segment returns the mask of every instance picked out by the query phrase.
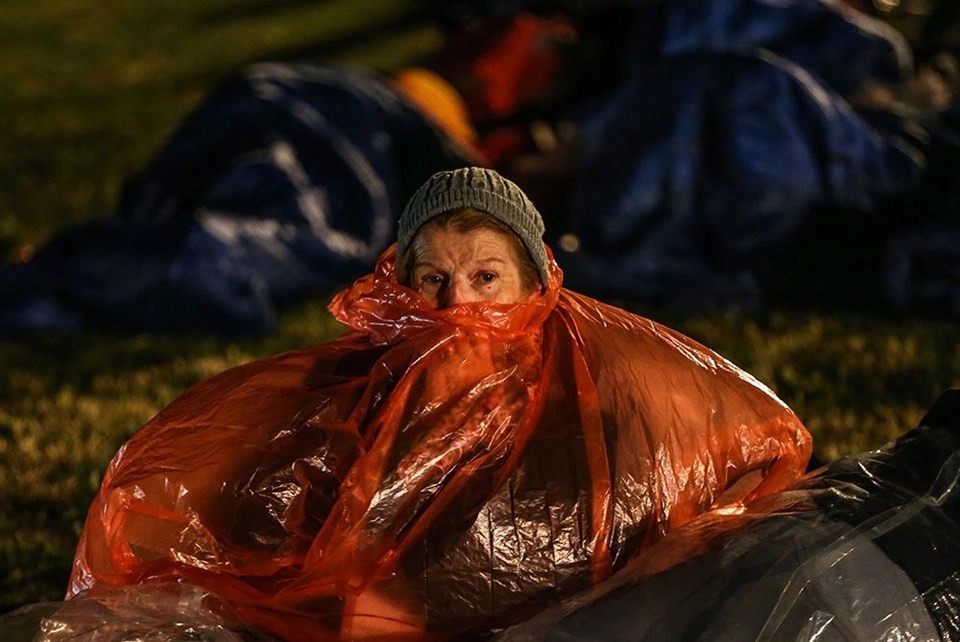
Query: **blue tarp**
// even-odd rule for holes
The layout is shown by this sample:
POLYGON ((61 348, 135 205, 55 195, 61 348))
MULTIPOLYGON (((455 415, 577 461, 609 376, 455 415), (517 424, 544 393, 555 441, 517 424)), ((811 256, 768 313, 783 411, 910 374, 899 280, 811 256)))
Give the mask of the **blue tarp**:
POLYGON ((130 330, 197 329, 260 334, 274 329, 276 304, 328 291, 367 272, 383 248, 394 239, 396 212, 417 187, 435 171, 462 165, 465 161, 448 140, 396 94, 385 79, 371 73, 342 67, 261 64, 224 83, 187 119, 147 168, 127 182, 116 219, 66 229, 39 250, 32 262, 0 267, 0 336, 25 328, 48 327, 71 329, 87 322, 130 330))
MULTIPOLYGON (((882 117, 858 112, 843 96, 869 82, 896 82, 910 76, 914 64, 906 41, 888 26, 831 2, 739 0, 694 1, 681 0, 638 15, 625 55, 626 82, 597 106, 575 114, 585 142, 565 231, 580 240, 578 252, 557 254, 572 287, 604 295, 641 296, 694 305, 717 302, 757 307, 764 303, 776 278, 762 273, 765 269, 797 270, 769 258, 820 216, 848 216, 851 226, 860 221, 850 211, 871 211, 918 188, 926 171, 924 133, 916 122, 889 112, 882 117)), ((805 255, 804 262, 815 263, 819 256, 805 255)))
POLYGON ((908 193, 921 183, 925 157, 904 120, 885 132, 872 125, 805 70, 772 52, 760 50, 751 53, 705 52, 674 57, 636 69, 628 83, 603 107, 580 122, 586 144, 577 174, 567 230, 581 240, 578 253, 558 255, 573 287, 617 295, 681 296, 692 301, 715 300, 757 304, 764 294, 756 273, 755 256, 796 235, 819 208, 869 210, 879 207, 884 199, 908 193))

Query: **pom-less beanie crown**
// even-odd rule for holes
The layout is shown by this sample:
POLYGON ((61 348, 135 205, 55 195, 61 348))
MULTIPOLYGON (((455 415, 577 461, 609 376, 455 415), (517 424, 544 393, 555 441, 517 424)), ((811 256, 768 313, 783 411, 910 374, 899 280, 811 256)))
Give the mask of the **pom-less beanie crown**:
POLYGON ((537 209, 521 189, 514 183, 492 170, 478 167, 469 167, 436 173, 417 190, 408 202, 399 219, 398 228, 397 255, 402 257, 409 248, 411 242, 418 229, 433 217, 450 211, 469 208, 491 215, 511 228, 522 241, 537 267, 542 285, 549 282, 549 263, 543 243, 544 223, 537 209))

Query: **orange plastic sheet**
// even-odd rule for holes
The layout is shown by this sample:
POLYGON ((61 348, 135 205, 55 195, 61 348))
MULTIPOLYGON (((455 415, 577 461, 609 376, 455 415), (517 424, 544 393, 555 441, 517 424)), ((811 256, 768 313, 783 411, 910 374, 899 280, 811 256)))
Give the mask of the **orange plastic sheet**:
POLYGON ((604 578, 673 529, 708 511, 734 512, 758 497, 787 488, 803 475, 811 450, 811 437, 796 416, 761 383, 702 345, 657 323, 566 290, 556 265, 546 293, 518 305, 474 304, 434 311, 413 291, 396 283, 394 249, 382 255, 375 272, 334 297, 331 312, 354 330, 335 341, 233 368, 189 389, 137 433, 117 453, 92 504, 77 552, 67 597, 110 586, 179 580, 217 595, 250 627, 285 640, 364 639, 460 639, 494 632, 604 578))

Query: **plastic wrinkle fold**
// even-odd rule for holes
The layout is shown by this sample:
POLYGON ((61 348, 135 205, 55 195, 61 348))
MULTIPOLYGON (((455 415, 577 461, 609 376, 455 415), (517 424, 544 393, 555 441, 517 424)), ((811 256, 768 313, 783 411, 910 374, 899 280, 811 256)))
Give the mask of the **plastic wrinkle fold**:
POLYGON ((132 437, 113 459, 90 510, 75 559, 67 600, 90 599, 109 588, 177 582, 196 587, 228 605, 241 623, 263 634, 286 640, 365 639, 458 639, 489 636, 607 578, 669 532, 712 510, 738 514, 760 497, 786 489, 804 476, 812 439, 797 417, 761 383, 702 345, 655 322, 563 289, 559 267, 544 292, 518 304, 471 304, 438 311, 396 280, 394 247, 382 255, 374 272, 335 296, 330 311, 353 331, 329 343, 286 353, 230 369, 189 389, 132 437))

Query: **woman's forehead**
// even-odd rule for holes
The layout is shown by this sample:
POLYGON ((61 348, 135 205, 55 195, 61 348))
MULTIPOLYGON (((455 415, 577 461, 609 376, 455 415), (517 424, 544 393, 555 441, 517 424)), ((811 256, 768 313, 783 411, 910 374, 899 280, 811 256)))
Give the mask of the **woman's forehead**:
POLYGON ((461 231, 454 228, 426 228, 419 232, 414 240, 413 245, 414 250, 419 253, 428 252, 441 252, 451 250, 482 249, 501 252, 509 252, 512 246, 512 241, 508 232, 483 228, 461 231))
POLYGON ((449 228, 427 228, 420 231, 414 241, 412 247, 417 263, 445 258, 462 260, 516 262, 514 244, 507 233, 491 229, 482 228, 466 231, 460 231, 449 228))

